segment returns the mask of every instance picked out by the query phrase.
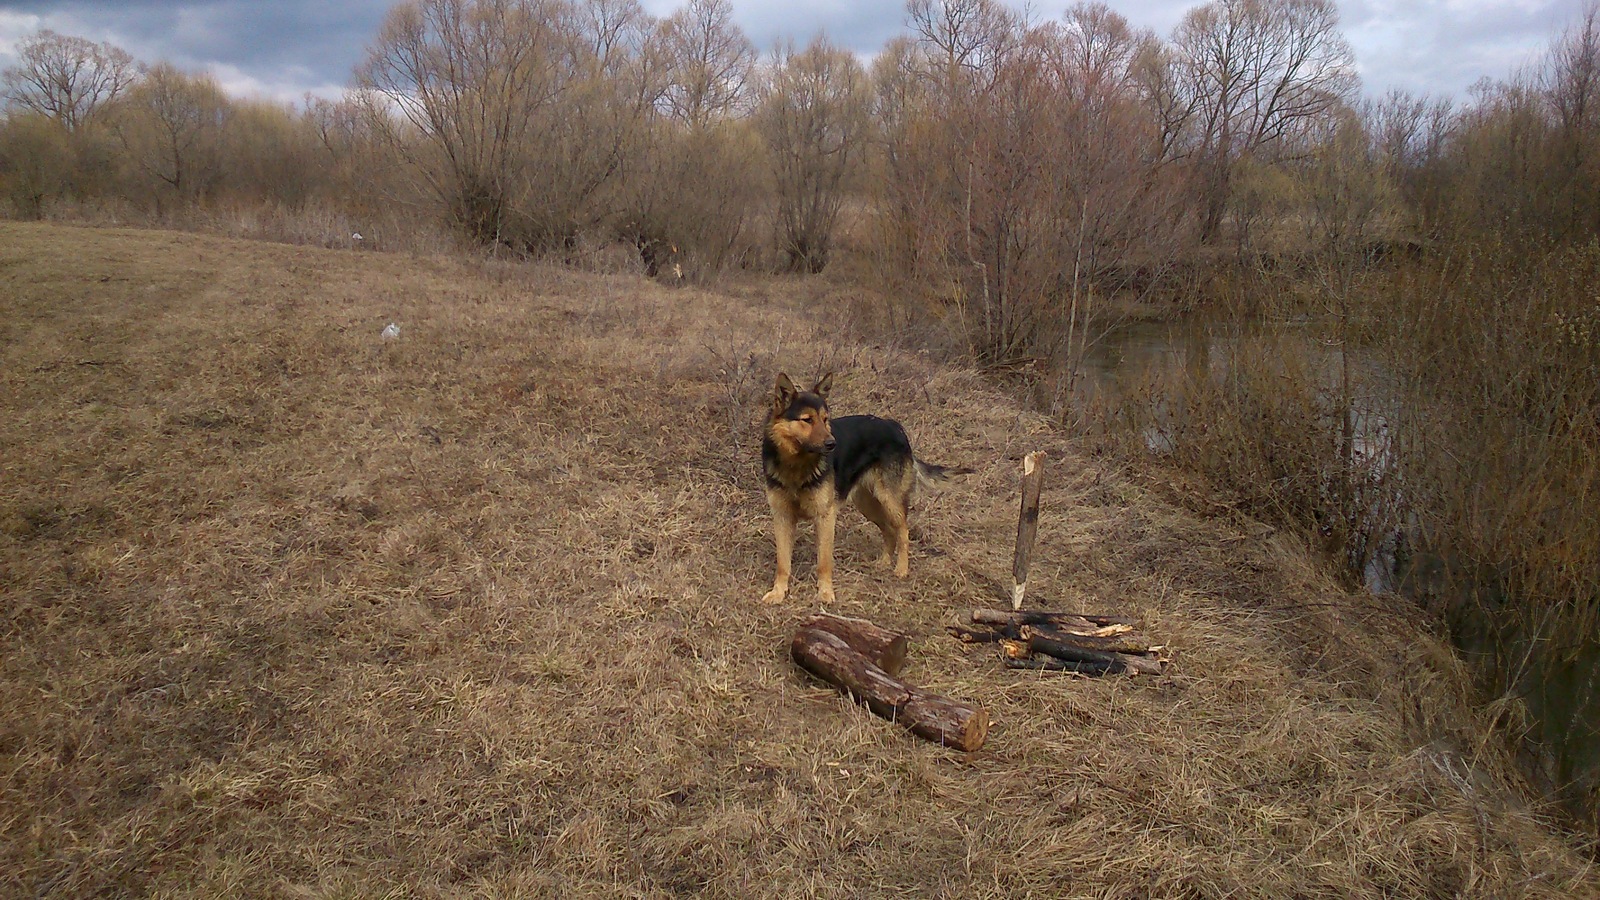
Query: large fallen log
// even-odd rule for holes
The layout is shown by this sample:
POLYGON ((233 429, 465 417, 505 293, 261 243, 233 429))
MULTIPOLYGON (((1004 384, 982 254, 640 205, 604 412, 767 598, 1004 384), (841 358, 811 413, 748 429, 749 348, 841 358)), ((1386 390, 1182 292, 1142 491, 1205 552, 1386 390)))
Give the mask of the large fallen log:
POLYGON ((880 716, 900 723, 920 737, 968 752, 980 749, 986 738, 990 718, 984 709, 967 705, 901 682, 852 647, 846 639, 822 628, 802 626, 795 633, 791 642, 791 656, 798 665, 818 678, 842 690, 880 716))
POLYGON ((898 676, 905 663, 909 640, 907 635, 889 630, 863 619, 820 613, 801 621, 800 628, 816 628, 840 637, 853 649, 891 676, 898 676))

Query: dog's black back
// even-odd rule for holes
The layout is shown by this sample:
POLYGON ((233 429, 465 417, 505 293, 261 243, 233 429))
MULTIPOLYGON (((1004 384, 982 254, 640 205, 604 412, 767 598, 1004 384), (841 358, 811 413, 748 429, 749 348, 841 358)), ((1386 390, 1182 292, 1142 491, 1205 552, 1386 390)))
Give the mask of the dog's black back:
POLYGON ((833 436, 837 444, 829 456, 834 475, 837 494, 841 499, 847 497, 863 475, 876 467, 898 470, 912 463, 912 448, 904 428, 897 421, 870 415, 854 415, 831 419, 833 436))

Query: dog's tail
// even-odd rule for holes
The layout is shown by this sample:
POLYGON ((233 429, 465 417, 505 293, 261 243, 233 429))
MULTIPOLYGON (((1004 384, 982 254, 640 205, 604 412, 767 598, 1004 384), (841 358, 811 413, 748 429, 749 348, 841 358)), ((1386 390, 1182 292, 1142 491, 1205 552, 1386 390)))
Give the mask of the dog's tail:
POLYGON ((927 487, 933 487, 953 476, 965 475, 975 473, 974 469, 963 467, 948 467, 926 462, 920 459, 914 459, 914 464, 917 482, 921 485, 927 487))

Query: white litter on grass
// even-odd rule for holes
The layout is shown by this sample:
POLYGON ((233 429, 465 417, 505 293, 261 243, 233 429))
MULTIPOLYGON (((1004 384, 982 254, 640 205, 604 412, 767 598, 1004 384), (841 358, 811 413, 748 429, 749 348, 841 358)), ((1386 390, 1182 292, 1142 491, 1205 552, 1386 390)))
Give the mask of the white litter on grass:
POLYGON ((389 341, 397 340, 400 336, 400 327, 395 323, 391 322, 382 330, 381 334, 382 340, 389 341))

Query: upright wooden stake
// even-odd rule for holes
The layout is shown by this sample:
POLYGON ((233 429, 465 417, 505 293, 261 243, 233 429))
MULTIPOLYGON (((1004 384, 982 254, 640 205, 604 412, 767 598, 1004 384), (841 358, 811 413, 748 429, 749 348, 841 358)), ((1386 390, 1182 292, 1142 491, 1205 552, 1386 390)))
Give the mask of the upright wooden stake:
POLYGON ((1032 550, 1037 533, 1044 452, 1036 451, 1026 454, 1023 461, 1022 498, 1014 556, 1012 604, 1015 611, 1021 608, 1026 590, 1028 571, 1032 550))

